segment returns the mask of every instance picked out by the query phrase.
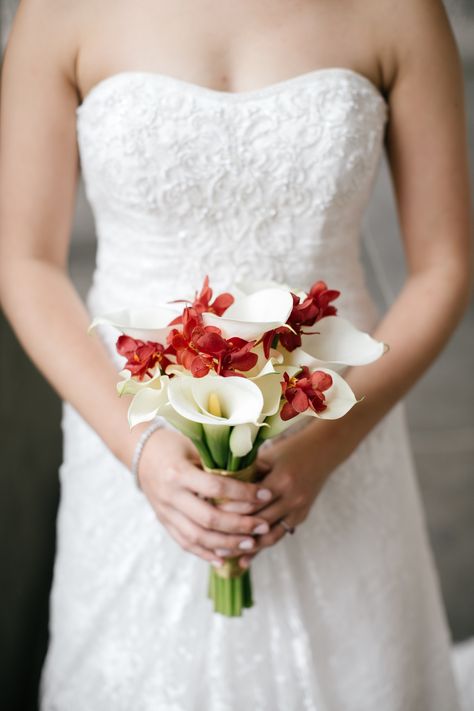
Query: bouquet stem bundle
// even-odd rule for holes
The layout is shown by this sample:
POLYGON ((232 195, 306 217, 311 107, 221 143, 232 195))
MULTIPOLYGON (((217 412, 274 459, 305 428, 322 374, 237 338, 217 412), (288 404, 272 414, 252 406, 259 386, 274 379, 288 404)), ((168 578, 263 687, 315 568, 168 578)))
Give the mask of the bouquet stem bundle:
MULTIPOLYGON (((208 597, 213 601, 214 611, 227 616, 241 616, 243 608, 249 608, 253 606, 251 579, 249 569, 244 570, 239 564, 239 557, 229 557, 220 568, 210 568, 208 591, 208 597)), ((221 476, 227 476, 248 482, 253 482, 257 480, 257 469, 255 461, 249 465, 237 471, 211 468, 203 465, 205 471, 221 476)), ((217 504, 224 503, 229 499, 223 498, 213 498, 212 503, 217 504)))

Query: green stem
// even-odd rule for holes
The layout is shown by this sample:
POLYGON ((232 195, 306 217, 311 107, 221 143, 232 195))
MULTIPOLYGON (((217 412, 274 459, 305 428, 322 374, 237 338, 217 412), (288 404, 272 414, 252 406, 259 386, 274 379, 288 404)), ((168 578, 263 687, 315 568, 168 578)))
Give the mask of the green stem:
POLYGON ((227 461, 227 465, 226 467, 228 471, 238 471, 241 467, 242 458, 234 456, 230 449, 227 461))
POLYGON ((192 439, 193 442, 197 449, 201 459, 202 464, 210 468, 215 468, 216 465, 212 457, 206 444, 203 440, 199 439, 192 439))

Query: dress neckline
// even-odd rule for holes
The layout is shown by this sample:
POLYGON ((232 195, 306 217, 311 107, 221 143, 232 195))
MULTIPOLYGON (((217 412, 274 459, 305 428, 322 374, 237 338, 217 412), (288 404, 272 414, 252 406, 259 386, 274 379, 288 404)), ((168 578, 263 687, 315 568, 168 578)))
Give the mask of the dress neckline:
POLYGON ((388 109, 388 103, 381 91, 367 76, 353 69, 346 67, 322 67, 258 88, 245 91, 232 91, 218 90, 169 75, 147 70, 128 70, 116 72, 100 80, 89 89, 82 101, 76 108, 76 112, 80 112, 88 102, 109 84, 127 79, 137 78, 141 79, 148 78, 152 80, 177 86, 192 92, 197 95, 220 101, 236 102, 249 100, 250 101, 275 94, 287 88, 303 84, 314 80, 344 75, 356 81, 370 89, 377 98, 382 101, 386 109, 388 109))

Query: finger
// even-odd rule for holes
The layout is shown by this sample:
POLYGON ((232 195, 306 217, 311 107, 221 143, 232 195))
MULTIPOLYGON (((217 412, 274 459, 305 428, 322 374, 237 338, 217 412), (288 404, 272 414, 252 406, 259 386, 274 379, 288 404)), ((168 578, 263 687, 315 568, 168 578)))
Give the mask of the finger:
POLYGON ((205 529, 187 517, 182 511, 172 508, 168 512, 168 517, 171 522, 180 532, 183 537, 192 545, 197 545, 210 551, 214 551, 220 556, 239 555, 244 550, 249 550, 255 548, 255 541, 252 537, 238 536, 225 534, 210 530, 205 529), (242 543, 246 544, 242 549, 242 543))
POLYGON ((173 507, 183 512, 190 518, 204 528, 215 531, 236 534, 258 535, 269 531, 269 524, 265 519, 255 516, 245 516, 237 513, 225 512, 212 504, 201 499, 187 491, 181 491, 174 498, 173 507))
POLYGON ((218 555, 213 551, 211 551, 197 544, 191 544, 182 534, 177 527, 175 527, 170 521, 166 525, 168 532, 185 551, 192 553, 204 560, 209 562, 217 567, 223 565, 225 561, 223 557, 218 555))
MULTIPOLYGON (((259 485, 272 491, 273 495, 273 500, 275 500, 283 495, 286 495, 294 489, 296 473, 290 470, 289 466, 276 466, 270 470, 259 483, 259 485)), ((271 503, 270 499, 267 503, 271 503)))
POLYGON ((224 498, 255 503, 268 502, 273 498, 272 491, 265 487, 261 487, 260 483, 247 482, 243 482, 233 478, 210 473, 196 467, 184 467, 180 472, 180 481, 183 486, 193 492, 207 497, 216 498, 224 498))
POLYGON ((279 523, 275 523, 271 528, 268 534, 261 535, 256 542, 256 547, 252 553, 256 553, 264 548, 271 546, 278 542, 287 532, 285 528, 279 523))
POLYGON ((267 504, 261 502, 257 503, 237 501, 225 501, 227 502, 216 504, 217 508, 223 511, 244 514, 254 514, 263 509, 267 504))
POLYGON ((294 517, 296 507, 285 497, 281 497, 271 504, 261 509, 259 513, 259 517, 267 522, 271 526, 281 519, 283 518, 289 523, 289 518, 294 517))

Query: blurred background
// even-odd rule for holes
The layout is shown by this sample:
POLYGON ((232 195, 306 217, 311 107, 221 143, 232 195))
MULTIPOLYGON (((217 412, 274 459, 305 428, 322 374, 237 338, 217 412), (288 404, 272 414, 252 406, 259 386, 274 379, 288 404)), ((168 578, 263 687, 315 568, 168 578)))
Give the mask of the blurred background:
MULTIPOLYGON (((0 671, 3 709, 36 710, 37 683, 47 645, 48 604, 55 549, 55 517, 59 497, 58 470, 61 461, 60 402, 20 348, 4 317, 0 313, 0 433, 2 453, 0 487, 1 584, 0 589, 0 671), (34 404, 19 411, 15 402, 34 404)), ((406 399, 411 437, 428 526, 441 581, 442 589, 453 639, 460 641, 474 634, 474 380, 471 376, 474 352, 474 307, 473 302, 447 347, 406 399)), ((371 201, 364 219, 364 260, 371 290, 383 311, 390 306, 404 281, 405 268, 392 185, 384 156, 371 201)), ((474 0, 444 0, 463 60, 472 187, 474 183, 474 0)), ((95 254, 94 225, 81 183, 78 193, 70 256, 70 271, 78 290, 84 296, 90 283, 95 254)), ((13 0, 0 0, 1 41, 3 50, 17 2, 13 0)))

